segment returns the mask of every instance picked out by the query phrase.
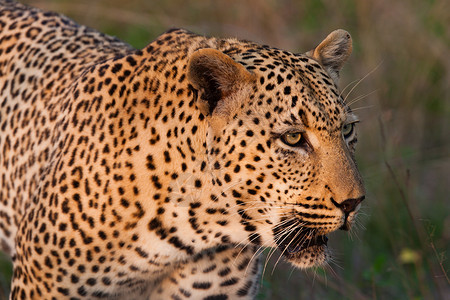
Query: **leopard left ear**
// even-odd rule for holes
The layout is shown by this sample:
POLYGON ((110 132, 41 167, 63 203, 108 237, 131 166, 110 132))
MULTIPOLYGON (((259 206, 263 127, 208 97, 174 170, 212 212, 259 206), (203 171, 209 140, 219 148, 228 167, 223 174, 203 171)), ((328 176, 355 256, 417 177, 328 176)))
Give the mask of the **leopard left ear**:
POLYGON ((242 65, 236 62, 229 56, 215 49, 202 49, 193 53, 189 61, 187 69, 187 76, 194 88, 198 90, 200 94, 198 106, 202 113, 206 115, 212 115, 214 111, 225 115, 232 105, 232 103, 223 103, 232 101, 233 94, 238 92, 244 85, 253 79, 253 75, 242 65))
POLYGON ((346 30, 339 29, 330 33, 317 47, 310 51, 305 54, 315 59, 324 66, 333 80, 337 83, 339 76, 339 72, 349 57, 352 51, 352 39, 350 35, 346 30))

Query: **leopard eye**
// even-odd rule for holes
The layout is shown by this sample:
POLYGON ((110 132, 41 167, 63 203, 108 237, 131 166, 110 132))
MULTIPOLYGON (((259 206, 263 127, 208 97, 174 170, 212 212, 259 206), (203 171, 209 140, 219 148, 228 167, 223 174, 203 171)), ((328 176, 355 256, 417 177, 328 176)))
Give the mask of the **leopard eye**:
POLYGON ((303 136, 301 132, 290 132, 282 135, 282 141, 289 146, 293 147, 297 147, 301 145, 303 142, 303 136))
POLYGON ((349 124, 345 124, 342 128, 342 134, 345 139, 346 139, 350 138, 354 130, 354 123, 347 123, 349 124))

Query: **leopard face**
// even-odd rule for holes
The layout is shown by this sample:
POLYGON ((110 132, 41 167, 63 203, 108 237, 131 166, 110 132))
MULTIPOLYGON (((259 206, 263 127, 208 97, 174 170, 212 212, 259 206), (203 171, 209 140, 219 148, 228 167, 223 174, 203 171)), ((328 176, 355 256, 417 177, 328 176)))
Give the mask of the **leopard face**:
POLYGON ((339 71, 351 52, 351 36, 343 30, 334 31, 314 49, 304 54, 297 54, 245 41, 204 37, 182 30, 170 30, 141 50, 136 50, 117 40, 76 24, 64 17, 8 1, 1 4, 0 65, 9 72, 0 72, 0 84, 3 88, 0 100, 0 181, 0 240, 2 249, 13 257, 14 267, 11 298, 48 299, 121 298, 146 299, 191 298, 204 299, 252 298, 257 291, 259 274, 258 254, 263 247, 279 248, 286 259, 299 268, 321 265, 329 259, 326 234, 338 229, 349 230, 365 193, 353 156, 356 142, 355 124, 358 120, 345 104, 336 86, 339 71))
POLYGON ((220 189, 210 196, 218 198, 229 207, 238 207, 237 212, 248 242, 270 247, 277 246, 289 261, 301 268, 323 264, 328 260, 327 239, 326 234, 339 229, 349 230, 364 195, 362 181, 353 159, 354 148, 356 141, 355 125, 357 119, 344 104, 334 84, 337 72, 336 65, 347 59, 337 54, 346 55, 351 51, 350 37, 345 31, 335 31, 313 51, 302 56, 274 49, 251 49, 232 56, 233 61, 213 50, 199 50, 192 56, 189 75, 194 84, 205 96, 204 104, 210 111, 209 122, 208 161, 213 167, 211 173, 215 186, 220 189), (208 91, 210 85, 215 87, 227 84, 222 92, 225 98, 216 102, 208 91), (328 66, 324 61, 331 58, 323 58, 329 53, 333 53, 335 61, 328 66), (229 74, 239 74, 229 78, 221 78, 229 74))

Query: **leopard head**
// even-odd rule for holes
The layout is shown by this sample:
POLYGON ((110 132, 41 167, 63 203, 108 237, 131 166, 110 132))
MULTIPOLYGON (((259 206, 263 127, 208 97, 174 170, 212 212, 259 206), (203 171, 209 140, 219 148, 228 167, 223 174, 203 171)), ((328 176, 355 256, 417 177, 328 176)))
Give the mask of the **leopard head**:
POLYGON ((217 190, 215 194, 229 207, 236 207, 240 225, 248 237, 248 242, 271 247, 278 247, 286 258, 296 266, 301 268, 324 264, 329 256, 326 235, 338 229, 349 230, 365 194, 362 180, 354 159, 356 139, 355 125, 358 119, 345 104, 336 86, 340 70, 352 51, 352 39, 345 30, 335 30, 314 49, 304 54, 296 54, 264 46, 250 44, 225 50, 201 49, 193 53, 188 66, 188 78, 196 90, 200 92, 198 106, 207 117, 209 125, 208 156, 217 190))

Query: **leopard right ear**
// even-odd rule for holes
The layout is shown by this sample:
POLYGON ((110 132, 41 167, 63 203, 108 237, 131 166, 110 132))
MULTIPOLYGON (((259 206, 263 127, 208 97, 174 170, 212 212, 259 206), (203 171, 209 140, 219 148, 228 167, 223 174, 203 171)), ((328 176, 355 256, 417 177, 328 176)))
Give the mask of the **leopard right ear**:
POLYGON ((352 39, 350 35, 346 30, 339 29, 330 33, 317 47, 310 51, 305 54, 315 59, 327 70, 333 81, 337 83, 339 76, 339 72, 349 57, 352 51, 352 39))
POLYGON ((223 103, 227 97, 228 102, 233 101, 231 96, 238 91, 244 84, 253 80, 253 76, 250 72, 246 70, 244 66, 236 62, 229 56, 215 49, 202 49, 193 53, 189 61, 187 69, 187 76, 193 87, 200 92, 200 97, 198 106, 202 113, 206 115, 211 115, 216 111, 221 115, 226 114, 234 103, 223 103))

